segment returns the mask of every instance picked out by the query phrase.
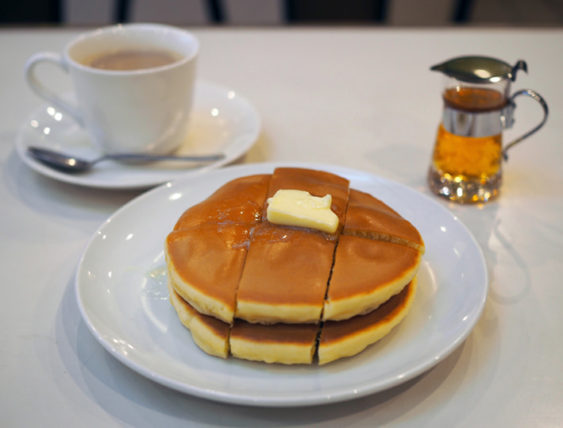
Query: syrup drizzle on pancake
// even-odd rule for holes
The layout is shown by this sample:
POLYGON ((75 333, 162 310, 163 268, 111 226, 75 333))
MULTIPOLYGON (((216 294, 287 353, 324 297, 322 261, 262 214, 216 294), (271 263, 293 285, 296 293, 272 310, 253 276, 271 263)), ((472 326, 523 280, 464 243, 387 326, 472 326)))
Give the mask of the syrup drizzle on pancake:
POLYGON ((378 199, 364 192, 351 189, 350 194, 349 203, 347 211, 343 234, 363 237, 374 240, 380 240, 392 242, 411 247, 424 254, 424 243, 417 229, 409 222, 388 206, 378 199))

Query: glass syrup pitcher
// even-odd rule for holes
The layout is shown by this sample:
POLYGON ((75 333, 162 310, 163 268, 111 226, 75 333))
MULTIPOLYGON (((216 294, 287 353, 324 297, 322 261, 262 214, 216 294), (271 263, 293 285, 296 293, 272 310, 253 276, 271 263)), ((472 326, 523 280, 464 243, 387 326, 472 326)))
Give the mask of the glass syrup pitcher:
POLYGON ((442 96, 444 104, 442 118, 438 130, 431 163, 428 174, 428 182, 431 190, 436 194, 458 203, 471 203, 486 202, 498 195, 502 180, 502 162, 507 159, 507 151, 512 147, 537 131, 544 125, 548 116, 548 106, 544 99, 535 91, 528 89, 519 90, 510 96, 510 83, 516 79, 516 75, 519 70, 527 71, 527 64, 521 59, 513 66, 501 60, 480 56, 466 56, 452 59, 432 67, 431 70, 441 72, 447 76, 442 96), (529 96, 538 102, 543 109, 544 115, 542 121, 535 127, 516 139, 503 145, 502 131, 513 126, 514 99, 522 95, 529 96))

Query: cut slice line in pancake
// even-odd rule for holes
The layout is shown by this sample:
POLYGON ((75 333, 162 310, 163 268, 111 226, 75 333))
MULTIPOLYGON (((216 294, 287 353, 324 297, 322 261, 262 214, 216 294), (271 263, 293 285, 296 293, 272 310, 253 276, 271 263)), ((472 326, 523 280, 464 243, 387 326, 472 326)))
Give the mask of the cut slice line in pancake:
POLYGON ((323 311, 323 320, 342 320, 371 311, 402 290, 415 276, 421 262, 421 254, 412 248, 386 241, 378 241, 355 236, 341 235, 337 248, 332 273, 323 311))
POLYGON ((291 323, 319 323, 334 251, 334 241, 327 240, 322 234, 297 229, 283 228, 264 223, 259 225, 253 230, 252 237, 238 289, 236 307, 236 316, 247 321, 268 324, 280 322, 291 323))
POLYGON ((178 293, 201 313, 214 316, 228 323, 233 321, 236 304, 236 294, 247 251, 250 228, 245 225, 204 225, 197 227, 176 231, 169 234, 166 241, 165 253, 170 281, 178 293))
MULTIPOLYGON (((248 254, 238 290, 236 316, 249 322, 268 323, 319 323, 328 280, 332 266, 335 245, 339 234, 324 234, 304 228, 292 228, 270 224, 266 219, 266 206, 264 206, 263 223, 254 227, 248 254)), ((272 175, 268 191, 268 197, 273 196, 278 190, 289 189, 308 191, 311 195, 320 197, 330 194, 332 198, 332 208, 342 224, 345 215, 349 191, 349 180, 327 172, 300 168, 276 168, 272 175)))

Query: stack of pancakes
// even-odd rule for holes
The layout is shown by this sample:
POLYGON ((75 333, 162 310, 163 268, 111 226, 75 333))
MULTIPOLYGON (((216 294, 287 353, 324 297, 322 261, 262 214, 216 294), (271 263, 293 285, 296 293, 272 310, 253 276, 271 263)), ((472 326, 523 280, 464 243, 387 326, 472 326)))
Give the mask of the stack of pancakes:
POLYGON ((243 177, 225 184, 207 199, 184 212, 167 238, 165 246, 171 301, 182 323, 190 330, 197 345, 207 353, 225 358, 230 354, 243 359, 290 364, 311 364, 316 357, 320 364, 356 354, 385 335, 404 318, 412 303, 416 287, 416 275, 425 247, 416 228, 384 203, 370 195, 350 188, 348 180, 328 172, 297 168, 276 168, 273 173, 243 177), (267 199, 281 189, 305 190, 315 196, 332 195, 332 211, 340 218, 337 233, 329 234, 311 229, 278 225, 268 222, 266 217, 267 199))

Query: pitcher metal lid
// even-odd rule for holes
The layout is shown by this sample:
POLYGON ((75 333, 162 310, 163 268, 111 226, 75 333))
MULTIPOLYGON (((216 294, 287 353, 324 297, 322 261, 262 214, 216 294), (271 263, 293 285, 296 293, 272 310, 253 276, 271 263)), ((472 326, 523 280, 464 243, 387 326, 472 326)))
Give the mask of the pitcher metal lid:
POLYGON ((525 61, 520 60, 513 66, 501 60, 490 57, 482 56, 462 56, 451 59, 439 64, 435 65, 430 68, 433 71, 439 71, 458 80, 471 83, 494 83, 506 79, 515 80, 517 71, 521 69, 527 73, 527 65, 525 61))

